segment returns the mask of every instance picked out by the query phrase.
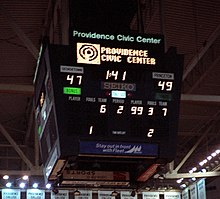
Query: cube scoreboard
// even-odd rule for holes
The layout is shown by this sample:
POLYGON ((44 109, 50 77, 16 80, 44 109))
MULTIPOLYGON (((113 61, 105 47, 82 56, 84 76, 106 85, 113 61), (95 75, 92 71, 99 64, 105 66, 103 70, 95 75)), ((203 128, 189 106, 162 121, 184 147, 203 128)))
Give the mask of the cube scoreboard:
POLYGON ((42 56, 36 78, 36 117, 44 164, 48 165, 55 150, 57 158, 64 158, 72 156, 89 156, 139 158, 172 159, 175 155, 175 144, 177 133, 183 59, 174 48, 164 53, 164 39, 162 35, 120 34, 106 34, 94 32, 81 32, 73 29, 70 46, 48 45, 42 56))

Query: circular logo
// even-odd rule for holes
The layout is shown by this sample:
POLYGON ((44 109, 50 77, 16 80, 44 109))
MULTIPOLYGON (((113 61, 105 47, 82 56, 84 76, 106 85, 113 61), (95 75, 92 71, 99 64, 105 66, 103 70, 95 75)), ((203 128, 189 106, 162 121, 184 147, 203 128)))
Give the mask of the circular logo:
POLYGON ((79 50, 79 53, 82 58, 87 61, 91 61, 97 58, 98 54, 98 51, 93 45, 85 44, 81 46, 79 50))

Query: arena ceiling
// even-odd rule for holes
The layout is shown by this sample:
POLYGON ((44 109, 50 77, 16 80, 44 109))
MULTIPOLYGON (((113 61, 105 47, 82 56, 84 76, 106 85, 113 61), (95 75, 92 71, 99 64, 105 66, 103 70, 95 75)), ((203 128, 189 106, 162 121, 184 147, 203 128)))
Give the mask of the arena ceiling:
MULTIPOLYGON (((180 1, 168 0, 164 1, 152 0, 141 0, 137 1, 120 1, 117 6, 128 9, 121 9, 118 18, 109 18, 115 22, 110 29, 114 28, 120 30, 122 23, 133 32, 164 34, 165 38, 166 49, 172 46, 176 47, 178 53, 184 55, 184 69, 183 73, 179 125, 177 145, 177 155, 174 161, 168 165, 170 172, 166 173, 167 178, 179 178, 181 173, 186 173, 220 147, 219 139, 220 133, 220 80, 219 76, 220 70, 220 4, 218 0, 188 0, 180 1)), ((31 175, 42 175, 38 141, 35 131, 33 101, 34 89, 33 80, 40 47, 43 38, 48 35, 51 43, 68 44, 68 1, 54 0, 34 0, 30 1, 2 0, 0 7, 0 22, 1 26, 0 37, 0 149, 0 175, 8 174, 19 175, 27 173, 31 175)), ((114 8, 115 1, 96 0, 94 5, 98 9, 107 11, 114 8)), ((219 165, 216 159, 215 165, 207 165, 210 171, 215 172, 219 170, 219 165)), ((219 174, 209 173, 214 176, 219 174)))

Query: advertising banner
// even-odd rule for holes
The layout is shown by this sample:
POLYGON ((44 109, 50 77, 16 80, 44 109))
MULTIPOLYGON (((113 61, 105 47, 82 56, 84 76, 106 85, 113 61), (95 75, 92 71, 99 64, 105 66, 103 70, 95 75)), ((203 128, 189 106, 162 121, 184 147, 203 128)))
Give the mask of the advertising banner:
POLYGON ((69 191, 67 190, 58 190, 60 191, 56 194, 52 192, 51 193, 51 199, 69 199, 69 191))
POLYGON ((120 196, 121 194, 121 199, 137 199, 137 195, 136 193, 134 197, 131 196, 131 191, 121 191, 120 196))
POLYGON ((198 197, 198 199, 206 199, 206 192, 205 179, 204 178, 200 180, 197 182, 198 197))
POLYGON ((181 199, 181 193, 179 192, 165 192, 164 195, 164 199, 181 199))
POLYGON ((159 199, 159 192, 142 192, 142 199, 159 199))
POLYGON ((102 171, 84 170, 64 170, 63 175, 63 179, 67 179, 84 180, 102 180, 117 181, 121 180, 122 181, 127 181, 131 178, 129 178, 129 174, 128 172, 114 171, 102 171))
POLYGON ((98 191, 98 199, 113 199, 116 197, 111 196, 112 191, 98 191))
POLYGON ((196 184, 193 184, 189 187, 190 191, 190 199, 198 199, 197 194, 197 188, 196 184))
POLYGON ((45 199, 45 191, 44 190, 34 189, 27 189, 26 195, 26 199, 45 199))
POLYGON ((20 190, 18 189, 2 189, 2 199, 20 199, 20 190))
POLYGON ((78 190, 80 191, 80 195, 78 196, 74 196, 75 199, 92 199, 92 191, 90 190, 78 190))
POLYGON ((182 193, 182 199, 189 199, 189 189, 187 188, 183 190, 182 193))
POLYGON ((135 143, 119 143, 115 142, 93 141, 81 141, 80 144, 80 153, 85 154, 83 153, 90 154, 114 155, 131 156, 152 156, 154 157, 158 155, 158 146, 157 144, 135 143))

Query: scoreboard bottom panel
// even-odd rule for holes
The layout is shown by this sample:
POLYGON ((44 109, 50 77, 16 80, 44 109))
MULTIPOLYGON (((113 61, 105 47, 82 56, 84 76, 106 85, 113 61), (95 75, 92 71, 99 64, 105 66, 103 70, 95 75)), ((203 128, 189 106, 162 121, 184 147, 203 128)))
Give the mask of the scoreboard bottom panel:
POLYGON ((167 111, 167 107, 161 106, 134 105, 126 104, 109 104, 97 103, 71 102, 71 103, 62 107, 58 106, 60 109, 58 113, 58 121, 60 132, 65 135, 72 136, 70 135, 77 136, 81 139, 97 140, 117 140, 145 142, 150 142, 154 141, 159 142, 165 140, 169 137, 170 129, 169 122, 169 118, 171 114, 167 111))

